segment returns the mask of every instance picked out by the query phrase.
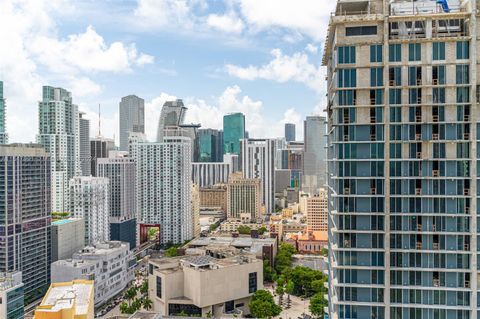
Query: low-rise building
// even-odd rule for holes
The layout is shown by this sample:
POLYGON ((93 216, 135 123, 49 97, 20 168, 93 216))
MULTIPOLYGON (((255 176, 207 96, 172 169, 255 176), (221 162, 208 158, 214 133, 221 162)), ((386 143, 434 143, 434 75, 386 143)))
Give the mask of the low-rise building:
POLYGON ((248 227, 252 230, 257 230, 262 227, 265 227, 265 224, 261 223, 256 223, 250 222, 246 223, 239 219, 230 218, 220 224, 220 231, 225 232, 236 232, 240 226, 244 226, 248 227))
POLYGON ((51 233, 52 251, 52 262, 59 260, 71 258, 73 254, 85 247, 85 221, 81 218, 70 218, 68 219, 59 220, 51 223, 52 235, 51 233))
POLYGON ((204 249, 203 254, 189 255, 174 258, 154 259, 149 260, 149 297, 153 302, 153 310, 163 315, 178 315, 222 317, 235 314, 240 317, 249 314, 249 302, 254 292, 263 288, 263 262, 250 254, 243 253, 235 249, 204 249))
POLYGON ((10 273, 0 273, 0 318, 11 319, 24 319, 24 291, 23 289, 24 285, 22 282, 22 276, 21 272, 14 272, 10 273))
POLYGON ((129 248, 129 244, 124 242, 110 241, 111 242, 99 243, 93 246, 86 247, 81 251, 73 255, 72 259, 60 260, 51 264, 52 282, 63 282, 78 279, 95 280, 95 305, 97 306, 102 304, 122 291, 134 278, 134 267, 136 262, 129 248))
POLYGON ((319 254, 324 247, 325 249, 328 245, 328 233, 325 231, 308 231, 308 232, 297 234, 289 234, 288 238, 285 240, 293 244, 298 251, 298 252, 306 254, 319 254))
POLYGON ((66 282, 52 283, 42 301, 35 312, 34 319, 94 319, 94 282, 90 280, 72 280, 74 281, 66 282))

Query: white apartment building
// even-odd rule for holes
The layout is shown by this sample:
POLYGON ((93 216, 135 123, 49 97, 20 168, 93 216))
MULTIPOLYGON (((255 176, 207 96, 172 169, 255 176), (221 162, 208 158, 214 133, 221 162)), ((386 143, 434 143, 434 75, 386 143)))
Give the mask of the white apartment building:
POLYGON ((71 212, 74 218, 82 218, 85 222, 85 244, 88 245, 109 240, 109 179, 101 177, 89 177, 77 176, 71 179, 70 184, 71 212))
POLYGON ((69 218, 52 222, 51 227, 51 256, 52 262, 63 259, 71 258, 73 254, 85 247, 85 221, 81 218, 69 218))
POLYGON ((176 127, 165 131, 163 142, 138 142, 131 144, 131 150, 135 154, 136 172, 137 208, 138 216, 136 221, 140 224, 161 224, 160 239, 162 243, 171 242, 177 244, 193 238, 193 228, 192 203, 191 199, 192 193, 191 170, 191 151, 192 144, 190 139, 184 135, 184 130, 176 127))
POLYGON ((93 246, 86 247, 81 251, 73 255, 72 259, 60 260, 52 263, 51 268, 52 277, 51 278, 52 283, 65 282, 81 279, 88 280, 94 280, 95 302, 95 306, 99 306, 121 292, 130 282, 134 280, 134 269, 136 264, 136 260, 130 251, 128 243, 113 241, 100 243, 93 246))

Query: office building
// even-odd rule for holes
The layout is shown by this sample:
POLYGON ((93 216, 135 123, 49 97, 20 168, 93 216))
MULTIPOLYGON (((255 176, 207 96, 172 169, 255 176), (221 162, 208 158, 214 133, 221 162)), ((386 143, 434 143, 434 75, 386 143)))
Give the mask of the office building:
POLYGON ((240 162, 239 155, 237 154, 228 153, 223 155, 223 163, 226 163, 230 165, 231 167, 231 173, 234 173, 240 170, 240 162))
POLYGON ((24 292, 22 280, 22 276, 21 272, 16 272, 0 273, 0 318, 11 319, 24 319, 24 292))
POLYGON ((303 181, 302 190, 313 195, 318 193, 319 189, 326 184, 327 168, 327 153, 326 148, 327 144, 326 131, 327 124, 325 118, 320 116, 307 116, 304 122, 304 153, 303 158, 304 162, 303 169, 303 181))
POLYGON ((109 179, 101 177, 91 177, 76 176, 70 180, 71 213, 74 218, 82 218, 85 223, 85 245, 93 245, 94 243, 108 241, 109 239, 109 206, 110 202, 109 197, 109 179))
POLYGON ((71 258, 73 254, 85 247, 85 221, 80 218, 71 218, 67 219, 59 220, 51 223, 51 236, 52 262, 62 259, 67 259, 71 258))
POLYGON ((4 95, 4 92, 3 81, 0 81, 0 144, 7 144, 8 142, 8 136, 6 128, 6 103, 4 95))
POLYGON ((225 213, 227 212, 227 188, 226 184, 221 184, 213 186, 204 188, 200 188, 199 192, 200 204, 200 210, 219 210, 225 213))
POLYGON ((223 153, 220 149, 220 139, 221 139, 219 131, 214 129, 199 129, 198 134, 199 132, 199 143, 200 153, 199 162, 221 162, 223 159, 223 153))
POLYGON ((137 232, 137 223, 135 217, 110 217, 109 223, 110 225, 110 241, 120 241, 129 243, 129 247, 132 251, 137 246, 136 242, 137 232))
POLYGON ((328 69, 328 91, 329 219, 329 318, 479 318, 477 254, 477 223, 478 201, 477 146, 478 139, 477 106, 478 100, 477 1, 338 1, 337 8, 331 18, 323 63, 328 69))
POLYGON ((68 197, 69 180, 75 175, 80 174, 79 151, 79 122, 78 107, 72 103, 72 98, 71 93, 64 89, 44 86, 42 100, 39 104, 39 133, 37 136, 37 142, 42 145, 50 155, 52 181, 51 185, 52 207, 52 212, 68 212, 70 202, 68 197))
POLYGON ((179 126, 185 133, 183 135, 190 138, 192 146, 192 162, 199 162, 200 156, 200 147, 199 136, 198 132, 201 125, 199 124, 183 124, 179 126))
POLYGON ((242 214, 248 214, 251 216, 251 220, 255 220, 263 215, 264 208, 261 203, 262 195, 261 179, 251 179, 242 177, 241 173, 236 173, 231 176, 227 185, 227 218, 240 218, 242 214))
POLYGON ((136 263, 135 258, 129 248, 128 243, 112 241, 101 243, 86 247, 81 251, 73 255, 72 259, 60 260, 51 264, 52 274, 52 283, 64 282, 74 280, 94 280, 94 301, 96 307, 103 304, 107 301, 121 292, 130 283, 134 280, 134 270, 136 263))
POLYGON ((319 194, 311 197, 307 198, 306 203, 307 229, 309 231, 328 231, 328 202, 327 193, 325 189, 320 189, 319 194))
POLYGON ((192 210, 192 229, 193 237, 195 237, 199 236, 201 231, 200 218, 200 198, 199 189, 197 185, 196 184, 192 184, 192 194, 191 198, 192 204, 191 202, 192 210))
POLYGON ((284 128, 285 138, 286 142, 295 141, 296 139, 296 128, 295 124, 291 123, 285 123, 284 128))
POLYGON ((145 114, 144 99, 138 97, 134 95, 130 95, 122 98, 119 104, 119 117, 120 139, 120 145, 119 149, 123 151, 128 151, 128 140, 130 132, 137 133, 145 133, 145 114))
POLYGON ((192 163, 192 182, 198 185, 203 188, 213 186, 213 185, 227 183, 230 175, 233 171, 232 165, 229 163, 217 163, 213 162, 207 163, 192 163))
POLYGON ((260 179, 262 186, 262 202, 268 214, 273 212, 275 207, 274 203, 275 171, 275 144, 274 140, 268 139, 241 139, 241 152, 240 156, 241 160, 241 169, 245 178, 252 179, 260 179))
POLYGON ((201 317, 210 316, 219 318, 234 314, 240 317, 249 314, 249 302, 254 292, 263 288, 263 262, 250 254, 242 254, 234 249, 217 249, 211 248, 207 250, 202 250, 196 255, 188 255, 179 257, 162 259, 150 259, 149 264, 150 271, 149 282, 149 297, 153 302, 153 310, 165 316, 178 315, 197 316, 201 317))
POLYGON ((240 140, 246 138, 245 127, 245 118, 244 114, 240 113, 234 113, 223 116, 223 132, 224 150, 224 154, 230 153, 240 155, 240 140))
POLYGON ((74 281, 52 283, 47 293, 35 311, 34 319, 54 319, 58 318, 65 319, 94 319, 94 280, 72 280, 74 281))
POLYGON ((97 171, 97 167, 98 159, 103 158, 109 158, 109 153, 115 149, 114 140, 112 139, 106 138, 99 136, 95 138, 90 139, 90 148, 91 156, 90 154, 91 162, 90 160, 91 170, 91 176, 98 176, 97 171))
POLYGON ((184 105, 183 100, 179 99, 172 101, 166 101, 163 106, 161 112, 157 129, 157 142, 163 142, 164 130, 171 126, 176 127, 180 126, 184 124, 185 116, 187 109, 184 105))
POLYGON ((79 112, 79 150, 80 172, 82 176, 91 176, 91 162, 90 141, 90 121, 84 117, 87 115, 83 112, 79 112))
POLYGON ((181 243, 192 238, 192 224, 191 189, 192 185, 191 176, 191 141, 182 128, 169 128, 164 134, 162 143, 140 142, 132 144, 131 149, 135 154, 136 170, 137 206, 138 217, 137 224, 161 224, 160 239, 163 244, 171 242, 177 244, 181 243))
POLYGON ((0 160, 3 164, 0 168, 0 180, 2 192, 0 199, 1 212, 0 217, 0 272, 9 272, 22 271, 25 297, 26 304, 44 295, 50 281, 51 243, 51 229, 50 225, 51 215, 51 193, 50 157, 41 145, 31 144, 11 144, 0 146, 0 160))

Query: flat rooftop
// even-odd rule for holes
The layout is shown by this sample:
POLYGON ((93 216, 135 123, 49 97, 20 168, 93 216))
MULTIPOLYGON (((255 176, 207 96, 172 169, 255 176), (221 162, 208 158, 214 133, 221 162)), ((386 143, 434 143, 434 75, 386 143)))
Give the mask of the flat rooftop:
POLYGON ((52 284, 49 290, 37 310, 41 312, 58 312, 65 309, 72 309, 75 305, 75 314, 78 315, 87 314, 90 301, 93 300, 93 281, 74 281, 70 283, 62 283, 52 284))
POLYGON ((197 247, 213 245, 219 245, 230 246, 238 248, 247 248, 253 253, 261 252, 263 246, 268 245, 276 245, 276 238, 261 238, 241 237, 221 236, 213 237, 209 237, 200 237, 195 239, 188 243, 188 247, 197 247))

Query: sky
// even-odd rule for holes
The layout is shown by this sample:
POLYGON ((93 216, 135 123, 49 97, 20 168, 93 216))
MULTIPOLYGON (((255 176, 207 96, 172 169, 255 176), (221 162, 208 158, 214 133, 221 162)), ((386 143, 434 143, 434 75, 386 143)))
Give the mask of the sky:
POLYGON ((326 99, 325 69, 320 65, 328 21, 335 2, 331 0, 108 0, 101 1, 39 0, 0 0, 0 81, 4 81, 4 95, 7 101, 7 129, 11 142, 34 142, 38 131, 38 107, 43 85, 62 87, 72 92, 73 101, 90 121, 92 138, 98 134, 98 109, 101 108, 101 135, 118 139, 118 105, 122 96, 134 94, 145 99, 146 135, 154 141, 161 108, 165 100, 182 98, 188 108, 186 122, 202 124, 202 128, 221 128, 223 115, 232 112, 243 112, 246 116, 246 128, 252 137, 283 137, 283 123, 296 123, 298 140, 303 138, 303 120, 305 116, 323 113, 326 99))

